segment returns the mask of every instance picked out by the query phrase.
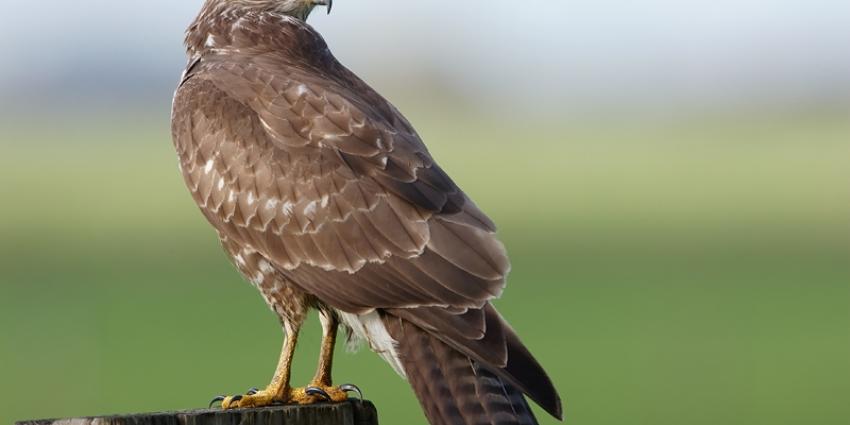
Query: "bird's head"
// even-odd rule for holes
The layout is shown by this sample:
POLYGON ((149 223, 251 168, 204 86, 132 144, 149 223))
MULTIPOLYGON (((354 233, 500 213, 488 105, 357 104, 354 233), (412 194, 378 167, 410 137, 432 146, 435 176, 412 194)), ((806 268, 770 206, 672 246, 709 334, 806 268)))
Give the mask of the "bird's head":
POLYGON ((333 0, 222 0, 226 3, 235 4, 243 8, 257 10, 274 12, 292 16, 301 20, 305 21, 316 6, 326 6, 329 14, 332 8, 333 0))

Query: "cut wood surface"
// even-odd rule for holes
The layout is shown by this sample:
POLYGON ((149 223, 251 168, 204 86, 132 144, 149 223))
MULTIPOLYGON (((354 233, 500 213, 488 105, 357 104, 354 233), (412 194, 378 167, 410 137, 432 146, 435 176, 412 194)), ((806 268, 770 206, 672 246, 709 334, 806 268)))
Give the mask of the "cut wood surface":
POLYGON ((369 401, 351 400, 343 403, 331 404, 318 404, 305 406, 291 405, 252 409, 239 409, 231 410, 207 409, 186 411, 76 418, 19 421, 16 425, 221 425, 378 425, 377 412, 373 404, 369 401))

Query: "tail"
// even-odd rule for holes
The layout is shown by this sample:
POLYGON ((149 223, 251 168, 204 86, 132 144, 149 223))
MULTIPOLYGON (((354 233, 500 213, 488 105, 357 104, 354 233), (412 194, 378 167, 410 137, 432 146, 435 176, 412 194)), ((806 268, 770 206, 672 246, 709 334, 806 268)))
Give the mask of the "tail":
MULTIPOLYGON (((491 368, 459 351, 426 331, 406 320, 394 318, 385 322, 388 332, 398 342, 397 351, 408 378, 431 425, 536 425, 537 421, 519 387, 528 387, 528 380, 541 377, 546 381, 538 384, 552 386, 548 378, 537 363, 511 331, 508 336, 507 341, 509 353, 513 356, 505 368, 491 368), (511 376, 523 369, 531 372, 520 376, 511 376)), ((560 402, 552 387, 551 396, 541 404, 543 408, 560 419, 561 413, 560 402)))

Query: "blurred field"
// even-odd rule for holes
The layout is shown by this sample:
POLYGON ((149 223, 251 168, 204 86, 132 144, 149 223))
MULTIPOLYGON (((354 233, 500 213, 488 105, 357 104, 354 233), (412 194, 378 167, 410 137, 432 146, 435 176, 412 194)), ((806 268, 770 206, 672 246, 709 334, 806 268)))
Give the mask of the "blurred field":
MULTIPOLYGON (((649 124, 507 122, 491 117, 408 112, 441 164, 499 225, 514 265, 505 298, 497 304, 552 375, 565 401, 567 423, 584 425, 847 424, 850 411, 850 247, 850 121, 841 113, 727 115, 649 124)), ((181 183, 171 145, 166 116, 116 114, 104 121, 92 118, 51 123, 51 129, 25 121, 0 126, 0 200, 0 418, 2 424, 15 419, 200 407, 216 394, 241 392, 267 383, 278 355, 281 331, 255 290, 238 278, 181 183)), ((424 423, 412 391, 369 350, 348 355, 339 347, 336 381, 357 383, 377 405, 384 424, 424 423)), ((319 328, 314 319, 302 338, 294 383, 306 383, 314 370, 319 328)), ((541 413, 541 424, 556 423, 541 413)))

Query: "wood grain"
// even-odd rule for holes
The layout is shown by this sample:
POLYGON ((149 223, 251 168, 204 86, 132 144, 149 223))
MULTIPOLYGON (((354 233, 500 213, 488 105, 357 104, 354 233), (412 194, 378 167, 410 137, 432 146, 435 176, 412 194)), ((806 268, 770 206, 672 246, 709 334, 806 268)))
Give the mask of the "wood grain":
POLYGON ((92 417, 20 421, 15 425, 283 425, 378 425, 376 407, 369 401, 352 400, 344 403, 330 404, 320 404, 305 406, 281 406, 253 409, 240 409, 224 411, 219 409, 208 409, 174 412, 168 412, 92 417))

